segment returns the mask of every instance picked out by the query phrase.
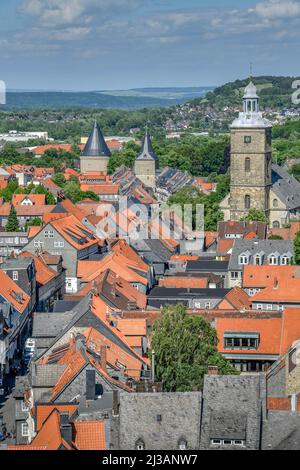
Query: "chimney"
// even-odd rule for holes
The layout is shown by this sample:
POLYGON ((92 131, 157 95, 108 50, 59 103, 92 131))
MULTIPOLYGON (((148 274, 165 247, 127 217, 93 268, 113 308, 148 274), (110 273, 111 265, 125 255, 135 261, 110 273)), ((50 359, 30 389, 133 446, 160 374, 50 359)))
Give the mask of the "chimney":
POLYGON ((218 367, 216 366, 208 366, 208 375, 218 375, 218 367))
POLYGON ((62 437, 68 444, 71 444, 73 439, 72 438, 72 425, 70 422, 69 416, 68 413, 60 413, 60 429, 62 437))
POLYGON ((103 371, 104 370, 106 373, 107 369, 107 350, 106 346, 101 346, 100 351, 100 365, 103 371))
POLYGON ((119 416, 119 394, 118 390, 113 390, 113 409, 112 407, 113 416, 115 417, 119 416))

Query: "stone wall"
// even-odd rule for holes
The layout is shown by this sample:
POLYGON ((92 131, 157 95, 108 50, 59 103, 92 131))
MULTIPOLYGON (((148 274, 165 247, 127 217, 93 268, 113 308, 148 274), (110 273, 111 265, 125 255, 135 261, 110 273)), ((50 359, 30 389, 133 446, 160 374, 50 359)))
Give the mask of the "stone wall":
POLYGON ((94 172, 102 172, 106 174, 107 174, 108 168, 109 157, 91 157, 85 156, 80 158, 80 165, 81 173, 94 172))
POLYGON ((144 442, 146 450, 174 450, 179 449, 179 443, 182 439, 186 441, 188 449, 199 449, 199 444, 201 409, 201 393, 159 393, 121 394, 120 399, 120 450, 132 450, 136 449, 136 443, 140 440, 144 442))

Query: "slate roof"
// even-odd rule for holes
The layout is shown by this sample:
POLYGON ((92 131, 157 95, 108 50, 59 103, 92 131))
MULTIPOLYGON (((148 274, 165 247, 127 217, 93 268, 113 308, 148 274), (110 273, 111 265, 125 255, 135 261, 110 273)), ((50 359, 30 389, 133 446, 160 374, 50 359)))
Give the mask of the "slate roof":
POLYGON ((300 184, 294 177, 281 167, 279 165, 273 164, 272 167, 272 188, 275 193, 282 202, 286 205, 289 210, 293 210, 300 207, 300 184))
POLYGON ((151 138, 147 128, 146 132, 142 146, 141 152, 139 156, 138 155, 137 160, 144 160, 149 161, 149 160, 153 161, 153 160, 158 162, 158 158, 153 148, 151 138))
POLYGON ((285 254, 290 254, 290 256, 293 256, 294 252, 293 242, 284 240, 240 240, 236 240, 233 246, 232 253, 229 263, 229 270, 241 270, 243 266, 239 264, 239 255, 246 253, 250 256, 250 260, 249 264, 254 264, 253 257, 258 254, 263 254, 263 264, 266 264, 268 256, 272 254, 277 252, 281 256, 285 254))
POLYGON ((191 260, 187 261, 186 273, 187 272, 227 272, 229 263, 228 261, 219 261, 213 260, 207 259, 209 260, 191 260))
POLYGON ((102 133, 96 121, 91 134, 82 152, 82 156, 96 157, 103 156, 110 157, 111 153, 106 143, 102 133))
POLYGON ((31 373, 31 378, 32 386, 35 387, 51 388, 55 386, 58 381, 66 368, 66 364, 48 364, 42 365, 32 364, 31 373))

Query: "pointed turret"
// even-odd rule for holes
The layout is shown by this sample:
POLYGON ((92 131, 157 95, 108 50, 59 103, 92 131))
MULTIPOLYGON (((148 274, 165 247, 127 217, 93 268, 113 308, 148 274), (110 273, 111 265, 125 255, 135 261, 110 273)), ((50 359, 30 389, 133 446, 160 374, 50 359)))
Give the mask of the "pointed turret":
POLYGON ((141 150, 141 152, 137 158, 137 160, 153 160, 157 162, 158 162, 158 158, 154 150, 152 145, 152 141, 148 131, 148 129, 146 129, 146 131, 141 150))
POLYGON ((135 175, 148 187, 155 188, 156 184, 156 172, 159 167, 159 160, 153 148, 151 138, 147 128, 146 131, 142 146, 141 151, 135 161, 134 168, 135 175))
POLYGON ((99 127, 97 122, 95 121, 93 129, 84 148, 82 152, 82 156, 92 156, 96 157, 103 156, 110 157, 111 153, 106 143, 102 133, 99 127))
POLYGON ((106 143, 102 133, 99 127, 97 122, 95 121, 93 129, 83 150, 81 154, 81 173, 90 172, 100 172, 107 173, 108 160, 111 156, 111 153, 106 143))

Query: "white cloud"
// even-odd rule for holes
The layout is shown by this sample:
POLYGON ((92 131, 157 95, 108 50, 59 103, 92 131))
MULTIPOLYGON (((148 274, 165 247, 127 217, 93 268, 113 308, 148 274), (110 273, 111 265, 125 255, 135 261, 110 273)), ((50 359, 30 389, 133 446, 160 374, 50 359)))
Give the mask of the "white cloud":
POLYGON ((116 8, 131 7, 137 5, 142 0, 23 0, 21 11, 25 14, 38 17, 42 23, 52 25, 59 25, 70 24, 78 20, 82 21, 86 21, 88 17, 85 15, 90 11, 104 10, 108 11, 111 9, 116 8))
POLYGON ((257 4, 255 8, 256 13, 261 16, 265 18, 275 19, 276 18, 294 18, 300 15, 300 2, 296 0, 267 0, 257 4))

